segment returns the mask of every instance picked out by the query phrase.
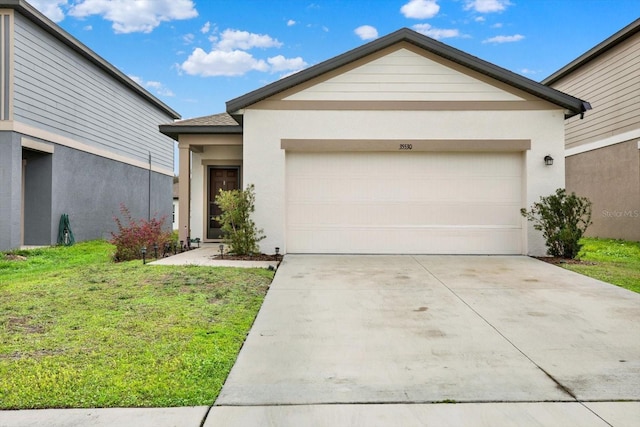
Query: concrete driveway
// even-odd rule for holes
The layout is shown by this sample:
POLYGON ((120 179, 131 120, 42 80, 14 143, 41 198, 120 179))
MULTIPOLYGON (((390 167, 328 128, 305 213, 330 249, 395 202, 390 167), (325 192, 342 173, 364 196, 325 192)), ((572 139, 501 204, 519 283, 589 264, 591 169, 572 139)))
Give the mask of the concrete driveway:
POLYGON ((287 425, 466 425, 470 426, 525 425, 638 426, 640 418, 640 295, 527 257, 471 256, 319 256, 287 255, 278 272, 253 328, 220 395, 204 426, 287 425))

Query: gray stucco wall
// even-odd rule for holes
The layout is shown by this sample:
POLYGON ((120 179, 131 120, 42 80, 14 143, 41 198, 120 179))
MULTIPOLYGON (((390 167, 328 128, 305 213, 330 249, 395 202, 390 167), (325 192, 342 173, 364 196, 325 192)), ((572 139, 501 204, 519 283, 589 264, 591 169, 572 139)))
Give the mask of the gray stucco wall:
POLYGON ((56 244, 60 217, 64 213, 69 214, 72 230, 77 241, 111 237, 110 232, 117 230, 113 217, 120 215, 120 204, 125 204, 135 219, 159 218, 165 215, 165 229, 171 230, 172 198, 172 177, 63 146, 54 145, 54 154, 38 153, 22 149, 20 141, 21 135, 8 132, 0 132, 0 250, 4 251, 21 246, 22 164, 23 152, 27 160, 25 187, 25 222, 24 245, 43 245, 56 244))
POLYGON ((147 170, 61 146, 56 146, 53 161, 52 231, 51 236, 52 242, 56 242, 60 217, 64 212, 69 215, 72 230, 77 241, 101 238, 110 239, 110 231, 116 231, 114 216, 119 216, 120 203, 124 203, 136 219, 147 219, 150 211, 151 216, 158 218, 166 216, 165 227, 171 230, 172 196, 172 177, 152 172, 147 170), (149 194, 149 178, 151 182, 151 191, 149 194))
POLYGON ((52 197, 52 154, 35 152, 30 150, 23 150, 22 158, 26 160, 26 164, 24 186, 24 243, 30 245, 47 245, 51 243, 50 237, 51 233, 52 197))
POLYGON ((21 227, 21 169, 21 148, 19 136, 11 132, 0 132, 0 250, 6 250, 20 245, 21 227))

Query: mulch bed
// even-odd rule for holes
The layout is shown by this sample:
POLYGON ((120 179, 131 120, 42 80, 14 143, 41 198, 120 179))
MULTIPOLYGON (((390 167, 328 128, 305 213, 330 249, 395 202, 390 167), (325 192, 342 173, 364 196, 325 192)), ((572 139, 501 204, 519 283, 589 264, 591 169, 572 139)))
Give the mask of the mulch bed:
POLYGON ((570 259, 559 257, 533 257, 539 260, 552 264, 556 265, 563 264, 588 265, 596 265, 595 262, 576 260, 578 259, 570 259))
POLYGON ((223 256, 217 255, 212 258, 215 259, 233 260, 250 261, 279 261, 283 259, 281 255, 276 256, 276 255, 259 254, 249 255, 244 255, 224 254, 223 256))

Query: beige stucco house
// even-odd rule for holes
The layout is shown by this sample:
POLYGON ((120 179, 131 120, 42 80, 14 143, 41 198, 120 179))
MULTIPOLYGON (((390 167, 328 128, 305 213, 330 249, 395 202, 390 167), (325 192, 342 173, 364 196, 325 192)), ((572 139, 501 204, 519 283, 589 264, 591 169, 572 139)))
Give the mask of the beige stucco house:
POLYGON ((408 29, 403 29, 228 102, 226 113, 162 125, 161 132, 179 141, 180 176, 192 178, 180 180, 180 234, 212 241, 218 237, 213 200, 218 189, 255 185, 256 201, 255 222, 268 236, 261 243, 262 251, 273 254, 275 246, 288 253, 357 253, 542 254, 546 251, 541 235, 521 217, 519 210, 564 185, 564 119, 586 112, 588 103, 508 71, 408 29), (555 158, 553 165, 544 164, 546 155, 555 158))
POLYGON ((640 18, 632 23, 547 78, 543 83, 559 90, 566 91, 592 102, 594 109, 585 120, 569 119, 566 128, 566 188, 590 199, 593 203, 593 224, 588 230, 587 235, 612 238, 620 238, 640 241, 640 18))

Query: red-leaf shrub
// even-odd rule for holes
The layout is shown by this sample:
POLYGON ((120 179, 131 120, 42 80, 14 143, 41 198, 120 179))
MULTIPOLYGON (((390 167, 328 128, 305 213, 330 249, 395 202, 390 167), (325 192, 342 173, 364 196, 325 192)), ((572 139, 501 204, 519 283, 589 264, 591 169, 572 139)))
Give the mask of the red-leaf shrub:
POLYGON ((158 245, 158 252, 161 254, 165 244, 171 242, 172 237, 172 233, 163 229, 166 218, 164 216, 159 219, 153 218, 148 221, 143 219, 137 220, 133 219, 129 210, 124 204, 120 204, 120 210, 123 220, 117 217, 113 217, 118 229, 117 233, 111 232, 111 243, 116 246, 116 252, 113 259, 118 262, 142 258, 141 249, 147 247, 147 258, 153 257, 153 247, 154 243, 158 245))

